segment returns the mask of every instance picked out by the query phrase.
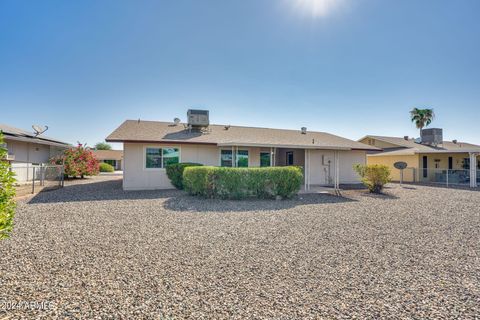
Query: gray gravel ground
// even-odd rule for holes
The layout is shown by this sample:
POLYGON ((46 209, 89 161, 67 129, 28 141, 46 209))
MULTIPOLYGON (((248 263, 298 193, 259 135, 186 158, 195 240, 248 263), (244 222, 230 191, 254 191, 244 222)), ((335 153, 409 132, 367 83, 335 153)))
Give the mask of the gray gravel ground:
POLYGON ((344 319, 413 318, 476 318, 480 313, 480 192, 418 186, 403 188, 393 184, 387 191, 388 196, 370 196, 361 191, 348 191, 342 198, 326 195, 306 195, 290 201, 211 201, 193 198, 176 191, 123 192, 117 177, 102 177, 68 186, 61 190, 42 193, 19 204, 15 230, 11 239, 0 242, 0 318, 16 318, 179 319, 190 318, 277 319, 340 318, 344 319), (46 308, 22 308, 11 304, 50 301, 46 308))

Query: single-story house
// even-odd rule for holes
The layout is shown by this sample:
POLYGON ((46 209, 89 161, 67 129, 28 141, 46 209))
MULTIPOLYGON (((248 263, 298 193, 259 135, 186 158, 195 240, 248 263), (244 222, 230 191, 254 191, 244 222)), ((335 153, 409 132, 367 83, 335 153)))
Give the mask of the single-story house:
POLYGON ((303 166, 305 173, 305 190, 312 185, 328 185, 338 188, 339 184, 359 183, 359 178, 352 168, 354 164, 365 164, 367 151, 380 151, 378 148, 327 133, 303 130, 289 130, 223 125, 209 125, 207 110, 189 110, 187 123, 180 123, 178 118, 173 122, 167 122, 136 120, 127 120, 106 138, 107 142, 123 142, 124 156, 123 189, 128 190, 161 189, 173 188, 164 169, 169 163, 192 162, 213 166, 242 167, 286 166, 290 165, 303 166))
POLYGON ((475 187, 480 183, 480 174, 477 173, 480 169, 480 161, 478 157, 480 154, 480 146, 464 142, 455 141, 444 141, 442 135, 442 129, 432 129, 438 132, 438 141, 429 141, 429 138, 423 138, 415 139, 407 136, 403 137, 395 137, 368 135, 358 140, 360 142, 383 149, 383 151, 369 153, 367 157, 368 164, 383 164, 391 167, 393 180, 400 181, 400 170, 394 168, 394 163, 399 162, 403 162, 407 163, 407 169, 405 169, 403 179, 407 182, 424 182, 458 184, 465 184, 475 187))
POLYGON ((7 160, 11 163, 13 171, 16 173, 16 179, 19 181, 25 181, 30 179, 31 172, 28 168, 48 163, 49 159, 61 153, 66 149, 70 147, 70 144, 59 140, 44 136, 6 125, 0 123, 0 131, 2 131, 8 153, 7 160))
POLYGON ((114 167, 115 170, 123 170, 123 150, 93 150, 93 152, 96 158, 101 162, 107 163, 114 167))

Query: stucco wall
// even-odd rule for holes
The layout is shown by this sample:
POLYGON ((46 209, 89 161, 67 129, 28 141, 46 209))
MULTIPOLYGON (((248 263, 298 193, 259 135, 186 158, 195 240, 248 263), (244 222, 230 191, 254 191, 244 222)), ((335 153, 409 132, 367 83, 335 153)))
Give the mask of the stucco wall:
POLYGON ((384 149, 393 148, 397 148, 400 146, 393 144, 389 143, 375 139, 371 138, 365 138, 359 141, 360 142, 369 145, 384 149), (369 143, 371 140, 373 143, 374 144, 369 143))
MULTIPOLYGON (((310 183, 314 185, 325 185, 332 184, 335 174, 334 151, 326 150, 310 150, 310 183)), ((356 164, 366 164, 366 151, 339 151, 339 166, 340 184, 348 184, 359 183, 360 179, 352 167, 356 164)))
MULTIPOLYGON (((144 169, 144 148, 148 147, 167 147, 167 145, 134 143, 124 143, 124 154, 123 165, 124 169, 123 180, 123 189, 128 190, 153 189, 169 189, 173 188, 166 174, 165 169, 144 169)), ((180 162, 191 162, 200 163, 205 165, 216 166, 220 165, 220 149, 232 150, 232 148, 219 148, 215 146, 205 145, 169 145, 169 147, 178 147, 180 150, 180 162)), ((260 148, 249 148, 239 147, 239 150, 249 150, 249 167, 255 167, 260 165, 260 148)))
MULTIPOLYGON (((144 151, 147 146, 152 147, 167 147, 163 145, 136 143, 126 143, 124 146, 124 165, 123 186, 125 190, 158 189, 168 189, 173 188, 166 174, 165 169, 144 169, 145 164, 144 151)), ((206 165, 216 166, 220 166, 220 150, 223 149, 231 150, 231 148, 219 148, 215 146, 201 145, 172 145, 168 147, 179 147, 180 151, 180 162, 194 162, 206 165)), ((340 177, 341 183, 358 183, 359 179, 353 169, 353 165, 359 163, 365 164, 366 152, 362 151, 349 151, 347 152, 340 152, 340 177)), ((327 184, 326 175, 328 172, 321 162, 323 153, 332 160, 331 175, 333 179, 333 151, 329 151, 311 150, 311 184, 327 184)), ((269 149, 240 147, 239 150, 249 150, 249 167, 258 167, 260 164, 260 151, 269 151, 269 149)), ((304 149, 292 149, 294 152, 294 160, 296 165, 304 166, 304 149)), ((284 165, 287 149, 277 150, 277 164, 284 165)))
POLYGON ((464 159, 470 156, 466 153, 461 153, 457 154, 453 153, 454 154, 419 154, 407 156, 368 156, 367 162, 370 164, 381 164, 389 166, 391 169, 393 181, 400 181, 400 170, 394 168, 393 163, 400 161, 407 162, 408 167, 404 172, 404 181, 408 182, 423 181, 433 181, 435 176, 435 171, 448 170, 448 158, 452 157, 453 160, 452 165, 452 170, 463 170, 463 163, 464 159), (423 178, 423 156, 427 156, 428 164, 427 163, 428 172, 428 176, 423 178))
POLYGON ((19 162, 32 163, 47 163, 50 158, 50 146, 41 144, 31 143, 6 139, 7 146, 9 154, 15 154, 15 161, 19 162))
POLYGON ((391 176, 393 181, 400 181, 400 170, 394 168, 394 162, 407 162, 407 169, 404 170, 404 176, 403 178, 405 182, 414 182, 418 180, 417 175, 418 177, 419 159, 419 155, 406 155, 404 156, 367 156, 367 164, 375 164, 384 165, 388 166, 391 170, 391 176))

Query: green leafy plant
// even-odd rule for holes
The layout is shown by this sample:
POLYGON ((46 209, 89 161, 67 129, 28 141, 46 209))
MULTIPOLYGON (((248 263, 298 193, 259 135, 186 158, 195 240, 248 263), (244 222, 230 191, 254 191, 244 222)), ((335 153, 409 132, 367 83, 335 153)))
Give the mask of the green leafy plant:
POLYGON ((64 151, 63 155, 50 160, 51 164, 64 165, 64 172, 66 176, 76 177, 80 177, 96 175, 99 173, 99 161, 95 157, 93 153, 89 148, 80 144, 76 147, 73 147, 64 151))
POLYGON ((370 165, 362 165, 358 164, 353 167, 358 174, 361 178, 362 182, 368 189, 372 193, 381 193, 385 185, 386 184, 391 181, 390 175, 391 171, 389 167, 385 165, 380 165, 376 164, 370 165))
POLYGON ((103 162, 102 161, 99 165, 99 171, 102 172, 114 172, 114 167, 111 165, 107 163, 103 162))
POLYGON ((10 232, 13 230, 13 221, 15 213, 16 204, 14 199, 16 191, 14 186, 15 182, 14 173, 10 171, 10 166, 9 162, 5 161, 8 152, 4 145, 3 135, 0 131, 0 240, 9 237, 10 232))
POLYGON ((178 189, 182 190, 184 188, 183 183, 183 175, 185 168, 195 166, 202 166, 202 164, 194 163, 171 163, 173 164, 168 164, 166 167, 166 173, 172 184, 174 186, 178 189))
POLYGON ((242 199, 251 197, 262 198, 289 198, 298 193, 300 189, 303 178, 302 170, 298 167, 291 166, 287 167, 249 168, 237 168, 215 167, 204 166, 206 167, 186 167, 183 176, 183 181, 185 189, 189 194, 202 196, 208 198, 235 199, 242 199))
POLYGON ((112 146, 109 144, 105 142, 98 142, 98 143, 94 145, 96 146, 94 148, 97 150, 112 150, 112 146))

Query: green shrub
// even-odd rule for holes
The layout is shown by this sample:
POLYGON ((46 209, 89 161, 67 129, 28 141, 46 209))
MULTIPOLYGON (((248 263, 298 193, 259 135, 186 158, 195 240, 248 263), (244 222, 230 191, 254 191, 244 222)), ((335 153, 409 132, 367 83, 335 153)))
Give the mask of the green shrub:
POLYGON ((180 190, 184 188, 183 183, 183 173, 185 168, 193 166, 202 166, 202 164, 194 163, 174 163, 176 164, 171 164, 167 165, 166 169, 166 173, 171 182, 173 186, 180 190))
POLYGON ((102 161, 99 165, 99 171, 102 172, 114 172, 114 167, 111 165, 107 163, 103 162, 102 161))
POLYGON ((202 196, 208 198, 235 199, 241 199, 250 197, 263 198, 289 198, 299 192, 303 178, 302 171, 299 167, 289 167, 247 168, 205 167, 189 167, 184 170, 183 179, 185 189, 189 194, 202 196))
POLYGON ((14 186, 15 182, 14 173, 10 171, 10 164, 4 160, 7 155, 7 150, 3 146, 3 135, 0 131, 0 240, 8 237, 13 228, 13 222, 15 211, 16 204, 14 200, 16 190, 15 190, 14 186))
POLYGON ((361 178, 363 184, 368 188, 371 193, 381 193, 383 189, 384 185, 390 182, 390 169, 388 166, 375 164, 371 165, 362 165, 358 164, 354 166, 354 170, 358 173, 361 178))

